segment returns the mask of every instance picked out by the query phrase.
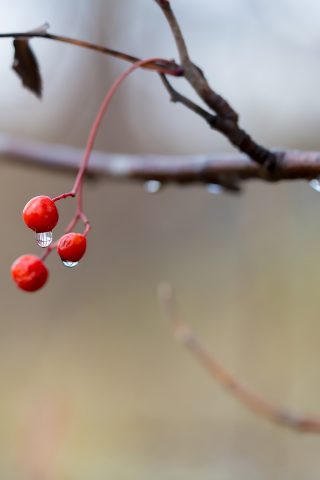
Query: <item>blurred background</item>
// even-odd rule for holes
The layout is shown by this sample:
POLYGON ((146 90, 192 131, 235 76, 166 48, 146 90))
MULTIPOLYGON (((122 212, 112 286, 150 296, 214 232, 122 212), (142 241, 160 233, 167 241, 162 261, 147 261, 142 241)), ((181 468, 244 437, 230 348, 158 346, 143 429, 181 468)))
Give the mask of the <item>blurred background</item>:
MULTIPOLYGON (((70 190, 75 176, 0 160, 1 271, 0 362, 0 477, 19 480, 98 480, 108 478, 150 480, 319 479, 319 436, 300 435, 270 424, 252 414, 222 390, 175 340, 160 312, 156 297, 157 284, 165 280, 174 285, 182 314, 211 350, 230 370, 272 400, 295 411, 320 412, 319 354, 319 215, 320 195, 302 181, 272 185, 250 181, 241 195, 212 195, 202 186, 185 187, 169 186, 152 196, 137 183, 86 182, 84 190, 85 211, 92 223, 87 252, 76 269, 66 269, 54 253, 47 259, 51 279, 44 289, 32 295, 17 290, 10 277, 10 266, 17 257, 26 253, 39 253, 33 233, 24 226, 21 211, 29 199, 41 193, 53 197, 70 190)), ((172 6, 180 23, 193 60, 203 69, 210 83, 240 114, 241 124, 258 141, 268 146, 319 150, 320 96, 319 84, 320 62, 319 4, 314 0, 224 0, 199 0, 195 2, 172 0, 172 6)), ((75 46, 39 39, 30 41, 41 67, 45 90, 41 101, 22 87, 20 80, 11 69, 13 58, 12 40, 1 40, 0 131, 30 139, 84 147, 93 119, 109 87, 128 64, 75 46)), ((151 0, 46 0, 4 0, 1 5, 0 32, 25 31, 49 21, 51 32, 90 41, 141 57, 158 56, 178 59, 171 33, 158 6, 151 0)), ((188 154, 233 150, 226 140, 184 107, 170 103, 158 77, 153 72, 137 71, 122 85, 105 116, 94 147, 100 151, 125 153, 188 154)), ((74 212, 75 202, 69 199, 59 204, 60 220, 54 236, 61 234, 74 212)), ((200 102, 182 78, 173 82, 179 91, 200 102)))

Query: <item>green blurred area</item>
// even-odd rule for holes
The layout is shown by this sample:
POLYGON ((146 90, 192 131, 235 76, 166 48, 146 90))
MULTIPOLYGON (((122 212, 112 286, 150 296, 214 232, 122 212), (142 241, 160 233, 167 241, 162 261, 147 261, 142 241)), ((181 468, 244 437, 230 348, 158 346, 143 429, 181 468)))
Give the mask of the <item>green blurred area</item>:
MULTIPOLYGON (((274 184, 248 183, 242 195, 212 195, 203 187, 165 187, 157 194, 147 194, 140 184, 85 181, 84 209, 91 222, 87 253, 75 269, 65 268, 54 251, 47 259, 51 279, 43 290, 31 295, 17 290, 10 277, 10 264, 23 253, 39 253, 33 235, 22 222, 22 209, 29 199, 41 193, 53 197, 71 189, 73 175, 25 167, 4 158, 0 165, 1 268, 0 367, 0 478, 45 480, 154 479, 193 480, 319 478, 319 437, 296 434, 266 423, 225 393, 176 342, 160 312, 156 296, 157 285, 165 280, 174 286, 181 312, 209 349, 225 366, 272 401, 296 411, 320 412, 318 270, 317 259, 320 230, 318 215, 320 196, 304 182, 274 184)), ((45 93, 42 104, 21 88, 17 79, 2 97, 9 116, 1 117, 1 130, 35 139, 84 146, 93 117, 107 89, 124 65, 88 52, 73 53, 72 46, 48 46, 55 60, 64 52, 62 67, 53 75, 48 58, 43 68, 45 93)), ((189 153, 230 149, 227 143, 180 106, 170 105, 164 92, 151 73, 138 72, 113 101, 97 139, 96 149, 129 153, 189 153)), ((170 35, 157 8, 139 0, 131 23, 122 13, 129 2, 91 2, 70 2, 53 31, 121 48, 136 55, 148 39, 140 31, 134 35, 134 19, 153 11, 147 33, 152 36, 151 26, 161 26, 149 48, 161 55, 161 39, 170 35), (74 14, 77 22, 68 33, 63 22, 74 14), (129 25, 122 42, 120 29, 114 30, 114 23, 129 25), (103 19, 109 20, 111 32, 103 29, 103 19)), ((294 97, 296 113, 283 128, 292 131, 283 136, 264 120, 261 106, 254 102, 244 114, 244 123, 263 143, 301 148, 320 148, 317 134, 301 127, 299 105, 294 97)), ((57 239, 73 214, 75 202, 70 198, 59 203, 60 221, 54 233, 57 239)), ((187 8, 188 18, 183 17, 195 61, 197 57, 191 20, 195 10, 187 8)), ((248 88, 234 94, 236 99, 250 97, 250 76, 244 67, 238 75, 247 75, 248 88)), ((215 39, 208 34, 205 53, 197 44, 212 69, 209 43, 215 39)), ((57 12, 63 2, 48 2, 46 14, 57 12)), ((313 132, 320 112, 318 105, 312 112, 313 132)), ((293 43, 292 51, 297 63, 302 53, 293 43)), ((269 84, 267 80, 258 93, 263 98, 269 84)), ((36 0, 29 17, 38 15, 36 0)), ((268 30, 272 52, 273 29, 268 30)), ((183 11, 182 2, 177 1, 177 10, 183 11)), ((203 12, 210 5, 202 0, 203 12)), ((4 76, 15 75, 4 69, 4 76)))

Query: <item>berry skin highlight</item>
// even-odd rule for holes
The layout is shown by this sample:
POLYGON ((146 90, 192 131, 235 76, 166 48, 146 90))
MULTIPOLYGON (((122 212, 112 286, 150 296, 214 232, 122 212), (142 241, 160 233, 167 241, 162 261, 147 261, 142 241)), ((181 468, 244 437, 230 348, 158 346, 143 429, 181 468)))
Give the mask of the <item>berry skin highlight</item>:
POLYGON ((13 279, 18 287, 23 290, 29 292, 33 292, 38 290, 44 286, 48 278, 49 273, 48 270, 42 261, 35 255, 29 254, 31 255, 24 255, 20 257, 12 264, 11 269, 11 274, 13 279))

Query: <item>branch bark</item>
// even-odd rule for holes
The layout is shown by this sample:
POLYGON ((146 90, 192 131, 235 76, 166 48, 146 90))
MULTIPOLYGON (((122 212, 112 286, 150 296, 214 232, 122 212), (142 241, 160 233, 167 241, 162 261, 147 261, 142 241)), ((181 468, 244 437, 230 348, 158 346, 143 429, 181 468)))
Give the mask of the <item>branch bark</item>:
MULTIPOLYGON (((202 154, 195 156, 178 156, 134 155, 115 154, 93 151, 86 172, 93 177, 105 177, 111 180, 131 180, 138 181, 157 180, 164 183, 193 184, 208 184, 213 183, 221 185, 227 189, 235 190, 246 180, 255 179, 271 182, 302 179, 309 180, 314 179, 320 176, 320 152, 289 150, 274 151, 279 166, 271 172, 266 166, 261 166, 250 160, 248 156, 241 153, 226 153, 202 154)), ((77 171, 84 151, 76 148, 21 139, 1 133, 0 138, 0 155, 3 159, 7 158, 12 162, 65 171, 77 171)))
MULTIPOLYGON (((210 153, 193 156, 137 155, 126 155, 93 151, 86 171, 90 176, 105 177, 111 180, 135 180, 139 181, 156 180, 165 183, 192 184, 204 184, 215 183, 221 185, 227 189, 236 190, 244 180, 261 180, 269 182, 278 182, 282 180, 311 180, 320 176, 320 152, 313 152, 294 150, 274 150, 279 167, 272 171, 251 161, 249 157, 241 153, 210 153)), ((84 152, 83 149, 26 140, 1 133, 0 138, 0 156, 22 164, 37 166, 43 168, 51 168, 63 171, 77 171, 84 152)))
POLYGON ((176 307, 173 296, 172 288, 168 285, 164 284, 158 288, 158 296, 161 309, 172 325, 177 340, 189 349, 189 350, 199 362, 219 384, 233 395, 239 401, 252 411, 269 421, 302 433, 320 433, 320 419, 312 416, 300 416, 277 406, 244 384, 229 372, 225 367, 206 351, 202 344, 191 329, 184 323, 176 307))

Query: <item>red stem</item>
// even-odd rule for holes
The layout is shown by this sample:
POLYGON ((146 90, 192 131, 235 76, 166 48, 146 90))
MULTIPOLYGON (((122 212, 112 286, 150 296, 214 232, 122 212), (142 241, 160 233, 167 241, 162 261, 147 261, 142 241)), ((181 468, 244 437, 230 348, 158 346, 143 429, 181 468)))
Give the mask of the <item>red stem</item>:
POLYGON ((61 199, 64 199, 71 196, 74 197, 75 195, 71 192, 67 193, 66 193, 52 199, 53 202, 55 202, 61 199))
POLYGON ((105 111, 118 87, 127 76, 135 70, 143 65, 153 62, 158 61, 162 61, 165 59, 157 58, 148 58, 150 59, 141 60, 137 62, 128 69, 118 78, 109 91, 104 100, 102 104, 92 127, 87 143, 86 148, 74 186, 74 187, 71 193, 76 194, 83 177, 90 155, 97 132, 105 111))
MULTIPOLYGON (((99 110, 92 127, 89 135, 85 151, 72 191, 61 195, 53 199, 53 202, 72 196, 74 198, 77 194, 77 210, 74 217, 66 229, 65 234, 71 232, 80 217, 82 219, 86 227, 83 235, 86 236, 90 229, 90 224, 82 209, 82 187, 84 174, 86 170, 97 132, 106 109, 116 91, 124 79, 131 73, 138 68, 149 63, 165 61, 164 59, 155 57, 137 61, 119 77, 108 92, 99 110)), ((57 245, 57 241, 47 248, 40 260, 44 260, 57 245)), ((162 71, 161 66, 158 71, 162 71)))

